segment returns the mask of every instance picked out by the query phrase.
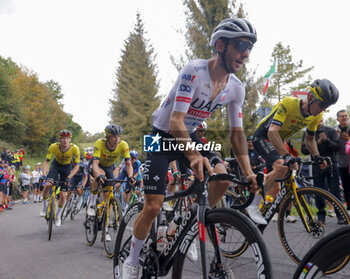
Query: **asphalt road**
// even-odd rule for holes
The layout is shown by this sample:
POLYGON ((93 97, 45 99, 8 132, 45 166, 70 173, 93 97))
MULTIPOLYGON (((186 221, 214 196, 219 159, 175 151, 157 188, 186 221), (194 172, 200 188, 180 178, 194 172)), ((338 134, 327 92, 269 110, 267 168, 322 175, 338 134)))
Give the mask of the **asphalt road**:
MULTIPOLYGON (((24 205, 21 203, 14 205, 13 210, 0 213, 0 279, 75 279, 98 279, 113 278, 112 267, 112 260, 105 256, 100 236, 100 231, 95 244, 91 247, 87 245, 83 223, 84 213, 80 212, 73 221, 67 220, 60 228, 54 227, 51 241, 46 240, 48 236, 46 221, 38 215, 41 207, 41 203, 24 205)), ((291 278, 297 266, 290 259, 284 251, 280 243, 277 233, 276 223, 271 223, 267 228, 264 234, 264 238, 271 256, 273 264, 274 278, 281 279, 286 279, 291 278)))

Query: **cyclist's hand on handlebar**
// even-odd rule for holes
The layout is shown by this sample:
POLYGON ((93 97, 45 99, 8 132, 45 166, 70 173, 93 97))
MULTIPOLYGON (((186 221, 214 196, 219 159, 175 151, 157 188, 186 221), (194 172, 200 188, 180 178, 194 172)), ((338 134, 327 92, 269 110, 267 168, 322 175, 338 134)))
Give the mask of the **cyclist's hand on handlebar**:
POLYGON ((284 164, 287 166, 288 166, 289 169, 296 170, 298 169, 298 165, 297 161, 298 161, 296 157, 294 157, 289 154, 285 154, 283 157, 283 158, 285 162, 284 164))
POLYGON ((68 186, 70 185, 70 181, 71 179, 67 177, 65 181, 65 185, 69 185, 68 186))
POLYGON ((253 174, 249 175, 246 176, 246 180, 250 182, 252 182, 250 190, 252 193, 256 193, 259 189, 259 187, 256 180, 256 176, 253 172, 253 174))
POLYGON ((96 178, 96 182, 101 183, 103 184, 104 182, 105 176, 103 175, 98 175, 96 178))
POLYGON ((314 155, 316 156, 312 156, 313 160, 317 163, 319 164, 320 168, 320 169, 324 169, 328 167, 329 167, 329 166, 325 157, 318 155, 314 155))
POLYGON ((210 176, 214 175, 213 174, 212 168, 208 159, 200 154, 196 154, 194 155, 193 155, 189 158, 190 162, 190 166, 191 168, 194 172, 199 180, 200 181, 202 182, 204 179, 204 170, 203 172, 204 167, 206 168, 210 176))
POLYGON ((132 176, 128 178, 128 182, 130 185, 134 185, 136 182, 136 181, 135 177, 132 176))

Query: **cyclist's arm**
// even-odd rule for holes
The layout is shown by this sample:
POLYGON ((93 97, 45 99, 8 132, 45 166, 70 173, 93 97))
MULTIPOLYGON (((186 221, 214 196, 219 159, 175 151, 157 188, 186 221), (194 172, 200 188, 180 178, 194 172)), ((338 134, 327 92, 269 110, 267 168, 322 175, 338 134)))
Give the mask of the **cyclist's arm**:
POLYGON ((101 168, 99 166, 99 159, 93 159, 92 167, 93 173, 95 178, 99 176, 100 175, 105 175, 105 174, 101 168))
MULTIPOLYGON (((125 159, 126 170, 128 178, 133 177, 133 168, 130 158, 126 158, 128 159, 125 159)), ((136 181, 136 176, 134 181, 133 185, 136 181)))
POLYGON ((44 161, 43 168, 43 176, 46 176, 47 175, 50 161, 47 159, 44 161))
MULTIPOLYGON (((172 111, 170 118, 170 128, 172 135, 176 138, 178 138, 177 143, 186 146, 188 142, 192 142, 186 127, 184 121, 186 114, 186 112, 172 111)), ((208 159, 202 156, 198 151, 194 150, 185 150, 184 155, 189 159, 191 168, 196 174, 199 180, 203 181, 204 177, 203 170, 204 165, 211 176, 213 173, 208 159)))
POLYGON ((307 148, 312 156, 319 155, 319 153, 316 141, 314 136, 307 133, 306 133, 304 141, 307 148))
POLYGON ((79 171, 80 165, 79 164, 75 164, 75 165, 71 172, 68 176, 67 178, 70 179, 73 177, 74 177, 75 174, 79 171))
POLYGON ((279 131, 281 127, 279 125, 271 124, 268 130, 268 131, 267 135, 269 140, 280 155, 283 156, 287 154, 289 154, 288 150, 286 149, 284 144, 283 143, 282 139, 279 134, 279 131))

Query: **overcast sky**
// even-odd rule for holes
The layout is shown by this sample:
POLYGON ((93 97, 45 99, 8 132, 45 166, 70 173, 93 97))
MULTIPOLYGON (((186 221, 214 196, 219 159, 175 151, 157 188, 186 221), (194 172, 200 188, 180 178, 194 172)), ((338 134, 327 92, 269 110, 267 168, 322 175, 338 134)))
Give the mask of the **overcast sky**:
MULTIPOLYGON (((170 53, 176 57, 184 53, 185 47, 184 35, 179 30, 184 31, 185 21, 184 8, 181 0, 131 0, 127 1, 109 0, 0 0, 0 27, 1 33, 0 56, 9 57, 18 64, 25 66, 38 74, 40 81, 55 80, 62 86, 64 110, 73 115, 73 120, 81 125, 84 130, 93 133, 102 132, 109 120, 108 115, 109 105, 108 101, 112 96, 112 90, 115 86, 115 73, 125 41, 136 23, 136 12, 140 11, 146 32, 146 37, 154 47, 159 74, 161 95, 165 95, 172 86, 172 82, 176 79, 177 73, 170 60, 170 53)), ((327 116, 335 117, 336 112, 350 103, 350 95, 347 88, 349 77, 350 53, 349 48, 350 0, 296 0, 292 1, 270 0, 247 0, 243 2, 249 19, 258 31, 258 41, 253 49, 248 67, 257 70, 257 75, 264 75, 271 67, 271 54, 276 43, 281 42, 285 46, 290 45, 292 56, 295 62, 303 59, 305 67, 315 66, 311 74, 313 78, 328 78, 337 86, 341 94, 337 105, 333 106, 327 116)))

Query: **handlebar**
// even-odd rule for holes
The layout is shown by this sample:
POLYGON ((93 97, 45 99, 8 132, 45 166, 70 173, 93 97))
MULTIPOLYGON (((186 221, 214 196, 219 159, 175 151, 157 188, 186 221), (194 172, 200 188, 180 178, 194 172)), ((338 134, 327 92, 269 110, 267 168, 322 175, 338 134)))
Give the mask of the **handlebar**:
MULTIPOLYGON (((299 167, 297 175, 299 176, 301 170, 301 166, 304 165, 311 165, 318 166, 322 163, 309 160, 302 161, 300 157, 297 160, 298 165, 299 167)), ((277 182, 282 182, 291 178, 293 171, 290 169, 289 169, 285 177, 278 179, 274 180, 277 182)), ((325 157, 328 167, 330 167, 331 172, 331 176, 333 172, 332 173, 333 168, 331 159, 329 158, 331 157, 325 157)), ((312 179, 318 176, 321 172, 321 170, 319 170, 315 175, 311 176, 304 176, 305 179, 312 179)))
MULTIPOLYGON (((165 196, 164 201, 169 201, 174 199, 182 198, 189 195, 194 194, 198 189, 200 187, 206 183, 213 181, 230 181, 234 183, 240 184, 240 185, 249 187, 252 183, 248 181, 244 181, 237 179, 235 175, 226 173, 221 173, 217 174, 215 173, 211 176, 210 177, 207 171, 205 171, 204 176, 204 181, 200 182, 196 176, 195 179, 193 183, 185 190, 176 192, 171 196, 166 197, 165 196)), ((263 184, 264 175, 261 171, 257 175, 257 182, 259 186, 263 189, 264 189, 263 184)))

